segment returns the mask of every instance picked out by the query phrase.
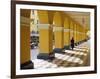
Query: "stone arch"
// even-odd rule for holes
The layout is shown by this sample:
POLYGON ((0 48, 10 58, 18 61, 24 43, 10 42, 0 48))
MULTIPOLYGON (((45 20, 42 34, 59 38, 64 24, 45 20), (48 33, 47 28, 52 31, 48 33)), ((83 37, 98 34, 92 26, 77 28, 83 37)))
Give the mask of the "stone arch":
POLYGON ((62 23, 63 19, 61 13, 62 12, 55 12, 54 15, 53 22, 55 26, 60 27, 63 25, 63 21, 62 23))

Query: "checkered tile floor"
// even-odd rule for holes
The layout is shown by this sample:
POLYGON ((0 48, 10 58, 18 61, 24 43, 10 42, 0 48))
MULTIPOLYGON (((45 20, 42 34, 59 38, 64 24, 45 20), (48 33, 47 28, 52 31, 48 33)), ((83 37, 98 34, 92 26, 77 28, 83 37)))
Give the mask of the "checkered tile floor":
POLYGON ((39 59, 36 59, 32 60, 34 63, 34 68, 37 69, 50 68, 65 67, 75 67, 88 65, 86 64, 89 52, 89 48, 87 47, 79 47, 81 48, 77 47, 75 48, 73 49, 75 50, 64 50, 64 53, 55 53, 55 59, 51 60, 51 61, 39 59))

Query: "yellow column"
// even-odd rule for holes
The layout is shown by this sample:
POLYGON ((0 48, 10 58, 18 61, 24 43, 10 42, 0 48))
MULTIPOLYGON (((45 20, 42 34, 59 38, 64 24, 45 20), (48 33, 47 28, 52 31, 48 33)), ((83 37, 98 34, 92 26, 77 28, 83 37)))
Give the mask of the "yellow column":
POLYGON ((81 43, 83 39, 83 26, 81 26, 81 43))
POLYGON ((39 31, 39 53, 37 57, 39 59, 44 59, 45 60, 54 58, 53 47, 53 41, 52 36, 53 38, 53 34, 52 31, 53 33, 52 28, 53 28, 51 24, 49 22, 48 13, 49 12, 45 11, 40 10, 39 12, 38 10, 38 15, 40 24, 38 25, 39 31))
MULTIPOLYGON (((74 26, 72 19, 70 22, 70 41, 73 37, 74 39, 74 28, 73 24, 74 26)), ((71 44, 71 43, 70 42, 70 44, 71 44)))
POLYGON ((85 40, 87 40, 87 35, 88 29, 85 29, 85 40))
POLYGON ((78 25, 74 24, 74 37, 75 45, 77 45, 77 26, 78 25))
POLYGON ((80 26, 80 44, 82 41, 82 26, 80 26))
POLYGON ((63 21, 62 17, 63 19, 61 12, 55 12, 54 19, 53 18, 54 22, 53 20, 54 25, 53 29, 54 27, 54 39, 55 43, 54 41, 55 44, 54 47, 55 45, 54 52, 62 53, 62 51, 64 46, 63 43, 64 45, 63 40, 63 21))
POLYGON ((79 24, 79 43, 81 43, 81 26, 79 24))
POLYGON ((76 23, 76 46, 78 43, 78 25, 76 23))
POLYGON ((21 9, 20 11, 21 13, 21 17, 20 21, 21 19, 20 25, 21 23, 20 30, 20 35, 21 33, 20 37, 20 41, 21 45, 20 50, 21 48, 20 52, 21 56, 20 54, 20 60, 21 64, 20 62, 21 66, 21 69, 29 69, 33 68, 33 64, 31 60, 29 59, 31 59, 30 56, 30 10, 21 9))
POLYGON ((85 40, 85 27, 84 29, 84 42, 85 40))
POLYGON ((77 25, 77 44, 79 44, 80 37, 79 32, 79 25, 77 25))
POLYGON ((82 30, 82 43, 84 39, 84 28, 83 26, 81 32, 82 30))
POLYGON ((61 26, 55 26, 54 29, 54 35, 55 47, 54 52, 56 52, 61 53, 63 48, 63 27, 61 26))
POLYGON ((38 50, 40 51, 38 56, 36 57, 39 59, 45 59, 45 60, 49 59, 54 58, 54 55, 52 49, 53 51, 53 43, 52 45, 53 42, 52 35, 53 37, 52 32, 52 26, 49 24, 39 24, 39 43, 40 41, 39 46, 40 49, 38 50))
POLYGON ((81 29, 82 35, 81 33, 82 37, 82 43, 84 39, 84 32, 83 34, 84 30, 84 29, 83 25, 81 29))
POLYGON ((66 17, 64 23, 64 47, 65 49, 69 49, 70 41, 70 37, 69 39, 70 34, 69 36, 70 32, 69 25, 69 17, 66 17))

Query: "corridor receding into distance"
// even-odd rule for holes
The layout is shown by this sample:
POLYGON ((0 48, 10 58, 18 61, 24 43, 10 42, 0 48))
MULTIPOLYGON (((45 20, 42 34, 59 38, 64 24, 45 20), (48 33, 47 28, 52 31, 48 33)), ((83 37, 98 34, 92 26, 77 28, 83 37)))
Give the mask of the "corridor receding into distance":
POLYGON ((88 12, 83 12, 65 11, 60 11, 44 10, 20 9, 20 23, 21 41, 21 60, 20 58, 21 69, 38 69, 53 68, 57 68, 78 67, 89 66, 90 64, 90 38, 91 40, 90 33, 90 13, 88 12))

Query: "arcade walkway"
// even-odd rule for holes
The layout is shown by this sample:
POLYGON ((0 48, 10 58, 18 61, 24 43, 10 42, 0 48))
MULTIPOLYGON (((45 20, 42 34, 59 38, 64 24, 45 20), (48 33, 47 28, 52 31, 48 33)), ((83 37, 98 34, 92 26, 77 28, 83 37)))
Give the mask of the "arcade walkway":
POLYGON ((85 66, 89 66, 90 62, 89 64, 89 57, 90 59, 89 55, 90 51, 89 50, 89 45, 90 41, 88 39, 88 41, 81 44, 75 47, 74 50, 64 50, 64 52, 60 53, 55 53, 55 58, 53 60, 49 60, 37 59, 37 56, 39 52, 38 48, 36 48, 32 50, 31 49, 31 54, 32 62, 34 62, 34 68, 37 69, 50 68, 65 67, 72 67, 85 66))
POLYGON ((20 63, 21 69, 25 69, 42 68, 61 67, 81 66, 85 66, 90 64, 88 62, 89 60, 89 49, 90 47, 88 46, 89 41, 87 41, 90 37, 90 13, 88 12, 82 12, 64 11, 39 10, 21 9, 20 12, 20 50, 20 63), (72 44, 71 40, 74 39, 73 45, 74 43, 76 47, 75 46, 74 50, 71 50, 70 47, 72 44))

